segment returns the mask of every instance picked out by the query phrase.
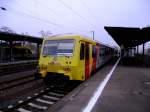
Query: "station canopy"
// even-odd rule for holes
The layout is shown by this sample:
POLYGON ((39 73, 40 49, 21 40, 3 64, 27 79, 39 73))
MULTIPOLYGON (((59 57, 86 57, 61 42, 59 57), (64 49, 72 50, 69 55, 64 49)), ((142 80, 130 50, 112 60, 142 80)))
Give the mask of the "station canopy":
POLYGON ((0 32, 0 40, 10 41, 8 42, 13 41, 26 41, 36 43, 41 44, 43 40, 42 38, 30 36, 24 35, 15 34, 11 33, 4 32, 0 32))
POLYGON ((106 26, 104 27, 105 29, 108 33, 117 43, 120 47, 123 46, 124 48, 128 48, 135 47, 138 45, 140 45, 149 41, 150 41, 150 27, 140 28, 124 27, 112 27, 106 26))

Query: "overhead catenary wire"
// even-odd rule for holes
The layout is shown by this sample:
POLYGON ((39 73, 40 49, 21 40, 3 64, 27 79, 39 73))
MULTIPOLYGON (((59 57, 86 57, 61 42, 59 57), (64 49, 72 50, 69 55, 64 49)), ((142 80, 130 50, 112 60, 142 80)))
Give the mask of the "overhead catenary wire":
POLYGON ((15 4, 18 4, 16 5, 23 9, 27 12, 32 14, 33 12, 34 14, 36 13, 32 11, 28 8, 24 7, 24 5, 23 5, 17 0, 15 0, 15 4))
MULTIPOLYGON (((18 15, 23 15, 27 17, 29 17, 35 20, 36 20, 47 23, 53 25, 57 26, 58 27, 64 27, 61 25, 56 23, 49 20, 47 20, 34 16, 30 14, 16 10, 9 5, 8 4, 4 6, 4 7, 8 10, 5 11, 15 13, 18 15), (10 8, 8 8, 8 7, 9 7, 10 8), (6 8, 6 7, 7 7, 7 8, 6 8)), ((20 6, 21 5, 16 2, 18 5, 19 6, 21 7, 19 8, 23 8, 27 13, 28 12, 30 12, 28 11, 30 10, 26 11, 26 9, 24 9, 23 6, 20 6)))
MULTIPOLYGON (((54 15, 57 16, 56 12, 51 8, 43 4, 43 3, 38 0, 35 1, 36 3, 39 3, 40 5, 42 5, 42 6, 46 6, 46 7, 42 7, 42 8, 46 8, 49 9, 49 12, 52 12, 54 15)), ((76 29, 83 32, 84 31, 84 32, 87 32, 87 30, 80 29, 76 27, 73 27, 73 26, 68 26, 68 28, 76 29)), ((32 13, 31 10, 29 10, 27 8, 28 12, 32 13)), ((88 20, 86 20, 88 24, 91 23, 88 20)), ((26 10, 26 8, 24 8, 24 6, 21 5, 22 8, 24 8, 26 10)), ((79 13, 78 16, 81 16, 82 17, 79 13)), ((87 18, 83 18, 83 20, 87 18)), ((72 11, 75 11, 72 9, 72 11)), ((91 32, 91 31, 88 31, 88 32, 91 32)), ((91 24, 93 26, 93 24, 91 24)), ((67 26, 65 26, 67 28, 67 26)), ((18 5, 19 5, 19 2, 18 5)), ((76 12, 76 13, 78 13, 76 12)), ((92 30, 92 31, 94 31, 92 30)), ((34 1, 34 0, 33 0, 34 1)), ((71 8, 71 7, 70 8, 71 8)))
POLYGON ((41 4, 40 5, 44 6, 44 8, 46 8, 55 15, 57 15, 55 11, 56 10, 54 10, 41 2, 40 0, 35 0, 37 1, 33 0, 34 1, 37 3, 41 4))
POLYGON ((94 25, 88 20, 84 17, 82 16, 76 11, 64 2, 62 0, 58 0, 61 4, 71 11, 76 15, 82 19, 82 20, 88 24, 90 24, 90 26, 94 27, 94 25))
MULTIPOLYGON (((43 7, 44 8, 48 9, 49 11, 52 12, 54 15, 57 16, 57 12, 54 10, 41 2, 40 0, 36 0, 36 1, 35 0, 32 0, 35 1, 36 3, 39 3, 40 5, 45 6, 43 7)), ((85 32, 88 32, 84 30, 85 32)), ((72 26, 70 26, 71 28, 72 26)), ((77 28, 76 28, 77 29, 77 28)), ((78 29, 79 30, 79 29, 78 29)), ((81 29, 80 29, 81 30, 81 29)), ((83 30, 82 30, 83 31, 83 30)), ((89 31, 88 31, 89 32, 89 31)))
MULTIPOLYGON (((22 5, 22 4, 20 4, 20 2, 18 2, 18 0, 15 0, 16 2, 15 2, 17 4, 17 6, 19 6, 20 8, 24 9, 25 12, 27 13, 24 13, 23 11, 22 13, 26 14, 31 17, 31 16, 35 18, 37 18, 44 21, 46 20, 46 21, 50 21, 50 20, 43 19, 32 15, 32 14, 34 14, 35 12, 33 12, 32 10, 30 10, 22 5)), ((58 23, 55 23, 55 24, 60 25, 58 23)), ((51 22, 51 23, 54 23, 54 22, 51 22)), ((54 24, 53 25, 54 25, 54 24)))
POLYGON ((11 7, 11 10, 9 10, 7 9, 8 12, 12 12, 18 14, 19 15, 23 15, 27 17, 29 17, 36 20, 47 23, 53 25, 57 26, 58 27, 64 27, 62 25, 49 21, 51 20, 47 20, 37 17, 33 16, 24 12, 13 10, 11 7))
MULTIPOLYGON (((87 11, 91 16, 97 23, 97 25, 99 25, 99 27, 102 26, 99 22, 97 22, 97 18, 90 9, 84 1, 85 0, 80 0, 81 4, 82 2, 83 8, 84 6, 87 11)), ((100 30, 101 30, 101 29, 100 28, 100 30)))
MULTIPOLYGON (((83 29, 80 29, 75 27, 66 26, 56 23, 49 20, 43 19, 44 18, 37 17, 27 13, 29 13, 21 12, 21 11, 14 10, 14 9, 9 6, 9 9, 7 9, 7 12, 12 12, 18 14, 18 15, 24 15, 24 16, 29 17, 35 20, 37 20, 48 24, 47 24, 54 25, 54 26, 57 26, 57 27, 62 29, 62 28, 71 28, 71 29, 75 29, 79 31, 88 31, 83 29), (9 9, 11 9, 9 10, 9 9)), ((19 6, 25 10, 23 7, 19 6)), ((29 12, 29 11, 26 11, 26 12, 29 12)))
POLYGON ((27 14, 30 13, 31 13, 29 9, 27 12, 26 8, 24 8, 18 4, 18 6, 25 10, 26 11, 22 11, 24 12, 14 9, 10 4, 8 5, 7 3, 2 5, 6 8, 6 12, 14 13, 18 15, 19 15, 23 16, 21 15, 28 17, 28 18, 32 18, 32 20, 37 20, 48 24, 51 25, 55 26, 62 30, 62 29, 66 28, 70 28, 74 30, 70 30, 69 33, 71 31, 72 34, 74 31, 77 32, 83 32, 81 33, 91 32, 87 29, 82 29, 75 27, 62 25, 57 23, 50 20, 42 19, 44 18, 37 17, 31 14, 27 14))
MULTIPOLYGON (((37 3, 41 3, 39 4, 45 7, 42 8, 45 8, 53 12, 54 15, 57 16, 57 12, 51 8, 44 4, 39 0, 35 0, 37 1, 33 0, 34 1, 37 3)), ((87 32, 93 32, 93 30, 89 31, 84 31, 87 32)), ((83 31, 83 30, 82 29, 82 31, 83 31)))
POLYGON ((98 20, 95 18, 97 18, 90 9, 84 1, 85 0, 80 0, 81 3, 84 8, 85 6, 85 8, 87 11, 96 22, 98 20))
MULTIPOLYGON (((89 14, 90 16, 91 17, 95 20, 96 24, 97 26, 98 24, 99 29, 98 27, 99 31, 101 31, 100 27, 103 26, 103 25, 98 22, 98 19, 91 10, 87 4, 84 0, 80 0, 81 3, 84 8, 85 6, 85 8, 89 14)), ((93 34, 94 35, 94 32, 92 30, 93 34)), ((95 36, 93 36, 93 37, 94 37, 95 36)))

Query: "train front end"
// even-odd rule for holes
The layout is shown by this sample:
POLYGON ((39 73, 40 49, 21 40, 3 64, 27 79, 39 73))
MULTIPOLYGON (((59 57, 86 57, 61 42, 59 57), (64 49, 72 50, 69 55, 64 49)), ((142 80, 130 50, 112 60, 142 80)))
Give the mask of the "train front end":
POLYGON ((76 70, 77 60, 76 62, 77 55, 76 55, 77 53, 76 40, 75 38, 71 38, 67 37, 66 38, 62 37, 51 37, 53 38, 45 39, 42 46, 42 49, 39 62, 39 73, 46 83, 53 82, 54 82, 57 80, 75 80, 78 78, 73 76, 76 72, 75 68, 76 70))

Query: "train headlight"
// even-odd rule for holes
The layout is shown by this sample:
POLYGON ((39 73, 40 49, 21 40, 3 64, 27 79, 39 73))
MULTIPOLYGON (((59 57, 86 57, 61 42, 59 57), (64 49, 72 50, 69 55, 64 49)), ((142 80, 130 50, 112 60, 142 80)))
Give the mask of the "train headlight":
POLYGON ((47 69, 47 66, 42 64, 41 66, 40 64, 40 69, 43 69, 41 70, 46 69, 47 69))

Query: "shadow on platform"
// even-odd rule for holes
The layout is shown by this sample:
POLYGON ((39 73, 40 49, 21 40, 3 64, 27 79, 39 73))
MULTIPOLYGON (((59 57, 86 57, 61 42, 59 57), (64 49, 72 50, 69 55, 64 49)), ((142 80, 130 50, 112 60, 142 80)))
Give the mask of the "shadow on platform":
POLYGON ((142 67, 150 67, 150 56, 145 56, 137 55, 139 56, 129 57, 122 57, 122 59, 120 61, 119 65, 124 66, 129 66, 142 67))

